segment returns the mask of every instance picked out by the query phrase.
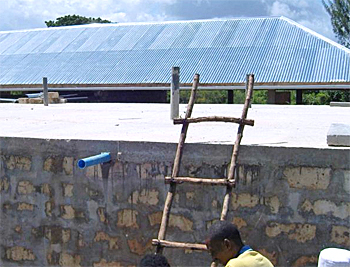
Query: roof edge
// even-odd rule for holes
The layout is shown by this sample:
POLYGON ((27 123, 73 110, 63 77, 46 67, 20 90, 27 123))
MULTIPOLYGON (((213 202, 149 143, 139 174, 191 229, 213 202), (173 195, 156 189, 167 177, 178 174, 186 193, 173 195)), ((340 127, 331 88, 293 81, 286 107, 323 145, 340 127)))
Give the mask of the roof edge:
POLYGON ((350 49, 349 49, 342 45, 320 34, 314 31, 307 27, 300 24, 299 23, 288 18, 283 16, 280 16, 281 19, 284 20, 289 23, 296 26, 313 35, 321 39, 326 42, 330 43, 330 44, 339 48, 350 54, 350 49))

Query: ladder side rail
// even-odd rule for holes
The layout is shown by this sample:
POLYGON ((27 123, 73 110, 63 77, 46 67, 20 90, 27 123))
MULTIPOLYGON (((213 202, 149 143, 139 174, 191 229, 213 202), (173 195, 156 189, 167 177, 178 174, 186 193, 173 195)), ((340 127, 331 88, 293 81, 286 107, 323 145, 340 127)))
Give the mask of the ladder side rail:
MULTIPOLYGON (((158 235, 158 240, 164 240, 165 238, 167 228, 169 220, 172 203, 175 195, 176 189, 176 183, 172 182, 174 183, 170 183, 170 187, 168 192, 164 206, 160 228, 158 235)), ((173 168, 172 177, 178 176, 179 172, 183 149, 186 137, 189 124, 185 122, 182 127, 180 138, 177 148, 173 168)), ((191 117, 192 112, 195 100, 199 82, 199 74, 195 74, 193 84, 189 101, 186 112, 185 119, 187 119, 191 117)), ((158 245, 156 253, 162 253, 163 247, 158 245)))

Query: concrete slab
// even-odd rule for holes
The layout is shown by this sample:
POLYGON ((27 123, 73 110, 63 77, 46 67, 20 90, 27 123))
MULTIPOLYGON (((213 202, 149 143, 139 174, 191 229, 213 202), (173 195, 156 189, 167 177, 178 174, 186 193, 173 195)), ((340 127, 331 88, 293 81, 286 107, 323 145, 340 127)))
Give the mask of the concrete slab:
MULTIPOLYGON (((112 103, 74 103, 51 105, 47 107, 40 105, 4 103, 0 105, 0 137, 25 137, 51 139, 111 140, 128 141, 163 142, 177 143, 180 135, 181 125, 174 125, 170 119, 170 104, 134 104, 112 103)), ((247 118, 255 120, 255 127, 245 126, 244 135, 242 141, 243 145, 328 148, 326 137, 328 129, 332 123, 350 124, 350 108, 342 107, 318 106, 260 105, 252 105, 247 118)), ((235 139, 238 126, 235 124, 210 122, 190 125, 186 141, 192 143, 208 143, 233 144, 235 139)), ((241 117, 243 105, 222 105, 196 104, 193 111, 192 117, 209 116, 224 116, 241 117)), ((187 105, 180 105, 180 113, 183 117, 187 105)))
POLYGON ((327 144, 330 146, 343 146, 350 147, 350 125, 343 124, 337 123, 339 124, 331 124, 331 125, 327 134, 327 144))

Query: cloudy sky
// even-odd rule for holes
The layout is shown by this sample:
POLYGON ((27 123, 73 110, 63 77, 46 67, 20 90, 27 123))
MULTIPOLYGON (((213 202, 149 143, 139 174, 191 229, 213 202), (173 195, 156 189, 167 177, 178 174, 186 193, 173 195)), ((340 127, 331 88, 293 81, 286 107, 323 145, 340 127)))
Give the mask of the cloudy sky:
POLYGON ((71 15, 75 14, 90 17, 99 17, 116 22, 157 21, 182 20, 240 17, 273 16, 285 16, 331 39, 336 40, 333 34, 329 16, 324 9, 321 0, 0 0, 0 31, 36 28, 46 27, 44 22, 48 20, 54 20, 58 17, 70 14, 71 15))

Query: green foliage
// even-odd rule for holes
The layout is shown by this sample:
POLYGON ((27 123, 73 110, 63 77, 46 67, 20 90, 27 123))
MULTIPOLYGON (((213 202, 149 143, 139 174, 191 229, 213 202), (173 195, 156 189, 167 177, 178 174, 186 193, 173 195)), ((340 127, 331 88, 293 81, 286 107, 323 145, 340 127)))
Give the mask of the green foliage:
POLYGON ((329 105, 331 101, 338 102, 349 102, 350 100, 350 91, 348 90, 342 90, 344 91, 338 90, 311 90, 309 91, 305 91, 303 94, 303 104, 310 105, 329 105))
POLYGON ((93 18, 89 17, 89 18, 82 16, 77 15, 73 14, 75 15, 68 15, 61 17, 56 18, 56 20, 55 21, 49 20, 51 21, 45 21, 45 23, 47 26, 48 27, 57 27, 62 26, 77 25, 87 24, 96 23, 110 23, 112 22, 108 20, 104 20, 99 17, 97 18, 93 18))
POLYGON ((323 0, 322 1, 324 6, 328 13, 331 17, 331 21, 333 28, 333 30, 341 44, 349 48, 350 48, 350 0, 334 0, 332 1, 328 0, 327 3, 323 0))

